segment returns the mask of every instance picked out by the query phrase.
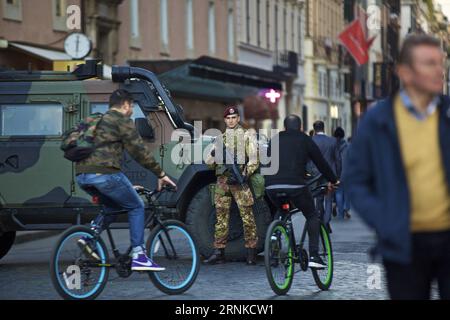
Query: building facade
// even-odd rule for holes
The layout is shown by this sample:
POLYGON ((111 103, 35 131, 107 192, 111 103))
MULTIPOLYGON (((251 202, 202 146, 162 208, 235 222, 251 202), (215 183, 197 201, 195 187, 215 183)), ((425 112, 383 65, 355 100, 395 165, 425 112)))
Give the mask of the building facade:
POLYGON ((259 98, 260 102, 276 109, 274 113, 274 118, 266 120, 261 126, 265 128, 282 128, 282 122, 287 114, 296 114, 303 117, 304 93, 305 89, 304 54, 305 16, 304 1, 294 0, 241 0, 237 2, 236 18, 237 22, 236 27, 237 40, 236 45, 236 61, 242 64, 276 72, 285 76, 282 90, 279 96, 275 101, 276 105, 265 97, 266 91, 262 92, 259 98))
POLYGON ((327 133, 331 134, 336 127, 343 127, 346 132, 351 132, 351 120, 350 97, 345 90, 345 80, 350 71, 344 60, 344 51, 338 42, 338 35, 345 28, 344 15, 344 2, 339 0, 306 0, 306 8, 305 63, 306 88, 305 97, 305 112, 309 131, 315 121, 322 120, 325 124, 327 133))
MULTIPOLYGON (((0 0, 0 43, 0 68, 9 69, 11 68, 24 70, 29 68, 39 70, 52 70, 54 58, 63 60, 69 58, 66 54, 58 55, 57 53, 63 53, 64 40, 67 34, 66 15, 67 1, 63 0, 41 0, 37 6, 34 1, 15 0, 0 0), (50 49, 57 52, 46 52, 45 49, 50 49)), ((70 4, 81 5, 81 0, 72 0, 70 4)))
POLYGON ((314 120, 324 120, 329 134, 339 125, 350 133, 352 127, 349 81, 350 75, 345 52, 337 41, 337 36, 345 28, 344 13, 344 1, 340 0, 81 0, 42 0, 37 7, 34 2, 23 0, 0 0, 0 67, 20 69, 35 69, 51 69, 55 60, 69 59, 63 50, 65 37, 75 30, 68 30, 66 24, 66 7, 77 4, 81 9, 81 31, 89 37, 93 47, 90 57, 102 59, 106 65, 127 64, 149 68, 166 80, 176 102, 184 107, 187 121, 203 120, 206 127, 223 126, 221 112, 226 105, 239 104, 245 121, 251 126, 258 128, 281 128, 284 117, 288 114, 298 114, 303 118, 305 131, 311 130, 314 120), (222 83, 230 93, 242 90, 228 99, 218 96, 216 90, 222 83), (193 83, 204 86, 204 92, 195 89, 193 83), (175 83, 183 83, 189 90, 180 89, 175 83), (203 82, 198 83, 191 76, 200 77, 203 82), (231 87, 230 81, 243 88, 231 87), (229 68, 238 73, 230 75, 229 68))
POLYGON ((395 72, 395 63, 398 57, 401 40, 401 24, 404 18, 401 14, 401 5, 400 0, 349 0, 345 2, 345 23, 348 24, 357 19, 361 19, 367 39, 374 39, 369 51, 369 61, 365 65, 359 66, 351 57, 347 56, 348 61, 351 67, 351 72, 347 82, 347 86, 351 95, 351 110, 353 134, 354 134, 359 120, 361 116, 375 101, 386 97, 397 90, 399 85, 395 72))

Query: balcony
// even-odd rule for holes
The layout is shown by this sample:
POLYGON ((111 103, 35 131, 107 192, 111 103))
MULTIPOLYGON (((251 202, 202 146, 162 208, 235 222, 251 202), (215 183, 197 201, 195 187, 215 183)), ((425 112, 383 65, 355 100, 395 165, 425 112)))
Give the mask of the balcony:
POLYGON ((333 64, 342 64, 343 56, 341 46, 337 43, 326 37, 315 37, 313 39, 314 57, 320 59, 326 60, 333 64))
POLYGON ((297 53, 292 51, 285 51, 283 52, 276 52, 274 55, 274 61, 273 70, 274 72, 288 76, 295 77, 298 75, 298 65, 299 61, 297 53))

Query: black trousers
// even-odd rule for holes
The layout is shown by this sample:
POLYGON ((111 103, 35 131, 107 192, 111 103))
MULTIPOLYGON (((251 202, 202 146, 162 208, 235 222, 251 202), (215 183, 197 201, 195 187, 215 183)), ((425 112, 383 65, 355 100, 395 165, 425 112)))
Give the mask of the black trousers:
POLYGON ((384 264, 386 271, 388 288, 391 299, 398 300, 429 300, 431 293, 431 286, 434 281, 437 281, 439 291, 441 299, 450 300, 450 231, 445 232, 429 233, 422 233, 414 234, 412 240, 412 262, 408 265, 404 265, 384 260, 384 264))
POLYGON ((308 232, 309 242, 309 249, 310 255, 317 255, 319 250, 320 220, 319 215, 315 207, 315 204, 313 198, 309 189, 305 187, 306 188, 294 189, 270 189, 266 191, 273 204, 278 208, 282 205, 277 197, 277 194, 282 193, 286 193, 290 200, 295 206, 298 209, 302 212, 305 217, 307 221, 308 232))

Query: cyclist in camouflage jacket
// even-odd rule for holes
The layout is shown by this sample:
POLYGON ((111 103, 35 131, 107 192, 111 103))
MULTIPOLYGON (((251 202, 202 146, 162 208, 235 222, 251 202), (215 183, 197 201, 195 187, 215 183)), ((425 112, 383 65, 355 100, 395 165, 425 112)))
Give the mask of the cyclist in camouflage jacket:
MULTIPOLYGON (((133 99, 130 93, 125 90, 117 90, 110 96, 110 108, 105 114, 96 127, 94 142, 97 148, 88 158, 76 164, 77 181, 81 188, 93 195, 99 194, 105 196, 105 211, 128 210, 128 215, 130 226, 130 235, 132 250, 132 270, 139 271, 161 271, 165 269, 159 266, 147 257, 144 247, 144 203, 127 177, 121 172, 120 165, 124 149, 144 167, 153 172, 158 178, 158 189, 167 184, 175 186, 171 179, 164 173, 152 155, 151 151, 139 135, 131 118, 133 111, 133 99)), ((95 259, 99 259, 95 249, 95 245, 89 238, 83 237, 78 240, 78 245, 83 248, 86 254, 95 259)), ((105 225, 112 222, 113 217, 100 215, 92 222, 92 228, 97 232, 101 232, 105 225)))

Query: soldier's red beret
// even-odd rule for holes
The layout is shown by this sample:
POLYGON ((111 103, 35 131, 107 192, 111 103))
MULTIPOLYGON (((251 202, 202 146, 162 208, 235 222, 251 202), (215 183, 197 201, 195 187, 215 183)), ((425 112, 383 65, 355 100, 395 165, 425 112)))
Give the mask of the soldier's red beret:
POLYGON ((238 109, 236 107, 232 106, 231 107, 227 107, 224 113, 224 118, 228 117, 226 116, 235 115, 239 115, 238 109))

